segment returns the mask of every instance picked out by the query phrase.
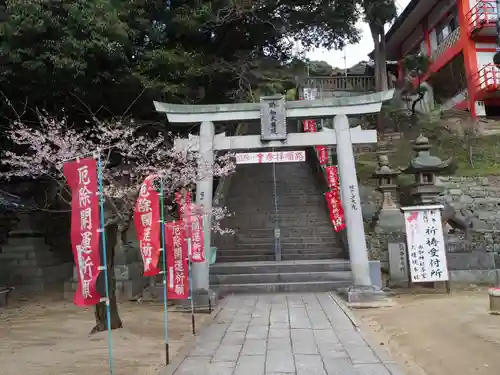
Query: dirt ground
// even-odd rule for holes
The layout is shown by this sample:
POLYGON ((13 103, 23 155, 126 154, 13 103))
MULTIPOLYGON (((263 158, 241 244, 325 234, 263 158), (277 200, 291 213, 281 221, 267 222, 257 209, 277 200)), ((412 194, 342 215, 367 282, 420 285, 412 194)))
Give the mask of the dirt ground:
POLYGON ((452 374, 463 375, 498 375, 500 371, 500 316, 490 315, 487 288, 475 288, 465 290, 453 291, 450 295, 420 291, 405 292, 394 297, 395 303, 393 307, 365 310, 356 310, 355 314, 365 327, 369 327, 367 336, 388 347, 393 357, 405 368, 407 375, 448 375, 452 374))
MULTIPOLYGON (((0 375, 59 375, 68 374, 77 375, 104 374, 108 373, 108 349, 106 332, 88 336, 89 332, 95 323, 92 309, 77 308, 70 302, 45 296, 39 297, 29 302, 20 300, 9 302, 9 307, 0 309, 0 375)), ((143 303, 120 303, 119 308, 124 328, 113 332, 113 345, 114 375, 148 375, 157 374, 163 367, 165 359, 163 313, 163 305, 143 303)), ((171 312, 169 316, 170 353, 171 358, 192 338, 190 314, 177 313, 171 312)), ((209 314, 197 314, 197 326, 200 329, 212 319, 209 314)))

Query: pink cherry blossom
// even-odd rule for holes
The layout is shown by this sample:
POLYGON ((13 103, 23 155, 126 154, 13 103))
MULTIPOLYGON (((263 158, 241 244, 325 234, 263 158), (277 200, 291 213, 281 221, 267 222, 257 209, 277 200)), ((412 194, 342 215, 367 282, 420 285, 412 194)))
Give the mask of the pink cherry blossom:
MULTIPOLYGON (((33 179, 50 179, 57 182, 61 188, 59 192, 59 197, 66 197, 70 194, 63 175, 63 166, 65 162, 81 158, 100 155, 103 165, 103 185, 108 222, 129 220, 141 184, 147 176, 154 174, 163 178, 164 182, 166 202, 174 202, 174 193, 183 187, 190 187, 206 174, 212 173, 198 153, 191 150, 180 150, 170 146, 174 144, 175 138, 169 133, 167 138, 161 133, 152 136, 139 127, 132 121, 101 122, 96 119, 84 129, 77 129, 69 124, 66 118, 56 118, 43 113, 39 117, 39 123, 34 128, 20 121, 14 121, 6 133, 14 145, 14 151, 6 151, 1 161, 7 168, 7 172, 0 174, 1 178, 27 177, 33 179)), ((213 177, 222 177, 231 173, 235 170, 234 154, 226 153, 220 156, 216 156, 213 171, 213 177)), ((220 221, 230 213, 223 207, 214 207, 212 211, 212 230, 225 234, 233 231, 221 228, 220 221)))

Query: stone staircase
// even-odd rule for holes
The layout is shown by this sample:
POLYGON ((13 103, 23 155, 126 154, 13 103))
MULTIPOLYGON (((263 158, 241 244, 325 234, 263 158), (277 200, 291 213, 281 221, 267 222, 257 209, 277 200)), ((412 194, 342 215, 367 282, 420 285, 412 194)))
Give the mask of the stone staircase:
POLYGON ((352 277, 348 260, 311 260, 256 262, 217 263, 211 267, 210 282, 211 288, 220 295, 226 295, 232 293, 242 293, 313 292, 332 291, 350 286, 352 277))
POLYGON ((224 236, 216 241, 218 251, 217 262, 275 261, 274 219, 278 221, 282 260, 313 260, 342 258, 343 251, 332 227, 327 210, 323 192, 315 182, 312 170, 308 163, 284 163, 276 165, 276 173, 277 213, 274 206, 273 169, 272 164, 252 165, 239 165, 231 180, 226 205, 235 215, 225 221, 225 225, 236 230, 235 236, 224 236))
POLYGON ((215 237, 215 244, 218 248, 216 264, 210 267, 210 286, 220 294, 248 292, 258 293, 265 292, 282 292, 331 291, 348 286, 351 282, 350 262, 344 259, 344 252, 330 222, 322 187, 309 163, 276 163, 274 179, 272 164, 250 165, 238 165, 235 173, 231 178, 225 201, 226 206, 235 215, 225 220, 224 226, 235 229, 237 234, 230 236, 215 237), (278 221, 281 261, 275 261, 275 220, 278 221), (276 179, 277 212, 275 211, 274 180, 276 179))

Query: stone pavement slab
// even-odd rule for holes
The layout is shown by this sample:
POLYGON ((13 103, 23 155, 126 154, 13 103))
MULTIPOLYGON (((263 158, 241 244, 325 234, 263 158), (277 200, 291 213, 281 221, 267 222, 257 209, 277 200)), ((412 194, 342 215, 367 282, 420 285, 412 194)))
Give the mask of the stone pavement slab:
POLYGON ((197 337, 195 346, 173 372, 174 375, 338 375, 404 375, 382 347, 371 347, 330 293, 302 293, 292 294, 237 295, 227 297, 225 303, 212 324, 197 337))

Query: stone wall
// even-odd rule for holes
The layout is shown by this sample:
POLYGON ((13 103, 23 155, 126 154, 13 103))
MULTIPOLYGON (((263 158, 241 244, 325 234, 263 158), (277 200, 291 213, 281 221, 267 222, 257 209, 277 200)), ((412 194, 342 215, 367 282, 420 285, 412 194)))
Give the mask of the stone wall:
POLYGON ((478 230, 495 231, 500 230, 500 176, 489 176, 485 177, 440 177, 437 182, 446 188, 444 198, 455 207, 456 211, 461 211, 472 215, 474 228, 478 230))
MULTIPOLYGON (((488 176, 486 177, 439 177, 437 184, 445 188, 442 197, 452 205, 461 215, 472 215, 473 226, 470 241, 465 241, 463 234, 459 232, 446 235, 448 244, 448 266, 454 281, 485 283, 497 282, 497 270, 500 266, 500 176, 488 176)), ((368 186, 363 186, 360 190, 364 207, 364 214, 368 245, 371 259, 380 260, 384 269, 388 269, 388 260, 387 251, 389 242, 405 242, 403 217, 395 212, 378 212, 374 205, 379 206, 380 194, 368 186)))

